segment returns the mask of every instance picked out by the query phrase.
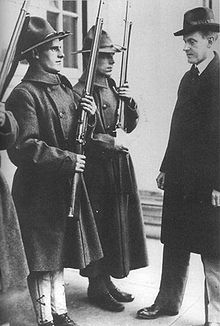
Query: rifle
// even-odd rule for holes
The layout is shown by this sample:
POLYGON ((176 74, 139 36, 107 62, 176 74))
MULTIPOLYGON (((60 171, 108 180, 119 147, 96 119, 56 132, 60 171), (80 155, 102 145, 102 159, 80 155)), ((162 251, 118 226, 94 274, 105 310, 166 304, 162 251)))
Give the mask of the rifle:
MULTIPOLYGON (((129 5, 129 1, 127 0, 125 17, 124 21, 125 21, 124 31, 123 42, 123 48, 126 49, 122 52, 121 67, 120 78, 119 83, 119 87, 123 86, 127 81, 127 75, 128 59, 130 42, 131 32, 132 22, 128 20, 129 5)), ((124 116, 124 108, 125 104, 124 100, 120 98, 119 101, 116 116, 117 117, 116 124, 116 128, 114 129, 120 128, 126 131, 126 128, 124 116)))
POLYGON ((30 19, 29 15, 27 11, 28 6, 29 8, 30 0, 24 0, 22 7, 21 7, 19 15, 13 31, 5 57, 1 68, 0 75, 0 101, 2 101, 3 97, 8 86, 14 74, 19 62, 19 56, 21 51, 22 39, 23 34, 27 27, 30 19))
MULTIPOLYGON (((88 66, 87 70, 85 86, 83 92, 83 96, 88 95, 92 95, 93 91, 93 85, 96 67, 99 48, 99 43, 102 30, 103 20, 101 17, 101 11, 104 1, 100 0, 99 5, 96 21, 93 41, 89 58, 88 66)), ((88 121, 88 116, 87 111, 81 110, 81 114, 78 121, 76 139, 76 154, 84 154, 84 148, 86 140, 86 136, 88 121)), ((68 217, 72 217, 77 216, 78 212, 79 204, 79 186, 81 177, 81 173, 75 172, 72 184, 71 204, 69 212, 68 217)))

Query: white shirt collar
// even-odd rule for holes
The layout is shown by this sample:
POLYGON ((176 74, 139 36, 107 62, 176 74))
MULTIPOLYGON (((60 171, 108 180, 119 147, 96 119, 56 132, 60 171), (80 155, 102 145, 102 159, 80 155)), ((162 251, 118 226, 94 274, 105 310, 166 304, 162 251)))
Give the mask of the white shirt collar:
POLYGON ((197 67, 199 71, 199 75, 201 75, 201 73, 205 70, 208 65, 213 59, 215 55, 214 56, 214 52, 211 52, 209 56, 203 61, 196 66, 197 67))

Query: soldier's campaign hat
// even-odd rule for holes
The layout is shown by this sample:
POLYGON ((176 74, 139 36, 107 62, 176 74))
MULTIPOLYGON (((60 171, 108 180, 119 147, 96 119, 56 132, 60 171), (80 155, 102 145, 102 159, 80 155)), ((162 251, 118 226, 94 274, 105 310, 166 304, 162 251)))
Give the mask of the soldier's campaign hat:
POLYGON ((24 34, 22 38, 21 52, 20 59, 20 60, 24 59, 26 54, 30 51, 53 40, 57 39, 61 40, 71 34, 72 33, 68 32, 64 31, 60 32, 55 31, 48 21, 40 17, 35 16, 31 16, 30 19, 27 29, 24 34))
MULTIPOLYGON (((115 44, 114 45, 109 35, 103 29, 100 38, 99 48, 99 52, 104 53, 114 53, 123 51, 124 49, 123 47, 115 44)), ((73 54, 82 53, 86 53, 91 51, 92 43, 94 38, 95 30, 95 26, 92 26, 91 28, 84 39, 83 43, 83 47, 81 50, 71 53, 73 54)))
POLYGON ((188 11, 184 14, 183 27, 184 28, 174 33, 175 37, 176 36, 186 35, 196 31, 208 31, 219 32, 219 24, 215 22, 214 15, 212 9, 205 7, 198 7, 188 11))

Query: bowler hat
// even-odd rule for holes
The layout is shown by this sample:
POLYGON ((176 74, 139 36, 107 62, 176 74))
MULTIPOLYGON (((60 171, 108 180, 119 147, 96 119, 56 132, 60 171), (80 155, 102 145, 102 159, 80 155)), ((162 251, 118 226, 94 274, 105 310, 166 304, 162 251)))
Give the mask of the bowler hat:
POLYGON ((188 11, 184 14, 183 27, 184 28, 174 33, 175 36, 186 35, 196 31, 208 31, 219 32, 219 24, 215 22, 214 17, 214 15, 212 9, 205 7, 198 7, 188 11))
POLYGON ((21 53, 20 60, 24 59, 26 54, 30 51, 40 46, 53 40, 58 39, 60 40, 64 38, 69 35, 70 35, 70 32, 56 32, 53 28, 49 23, 49 22, 44 19, 40 17, 31 16, 30 19, 27 29, 23 36, 22 40, 21 49, 21 53))
MULTIPOLYGON (((113 44, 113 43, 107 32, 106 32, 102 30, 102 32, 100 38, 99 48, 99 52, 104 53, 111 53, 120 52, 124 50, 125 49, 121 46, 113 44)), ((82 50, 77 51, 72 53, 73 54, 90 52, 91 51, 92 43, 94 38, 95 32, 95 26, 92 26, 90 30, 88 32, 83 42, 83 46, 82 50)))

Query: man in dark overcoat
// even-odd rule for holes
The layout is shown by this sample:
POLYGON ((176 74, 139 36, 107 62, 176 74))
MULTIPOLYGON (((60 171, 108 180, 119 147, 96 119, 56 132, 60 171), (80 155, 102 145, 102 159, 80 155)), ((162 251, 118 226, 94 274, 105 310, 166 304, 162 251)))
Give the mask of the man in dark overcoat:
POLYGON ((212 9, 200 7, 185 12, 183 29, 175 33, 175 37, 182 34, 185 45, 184 50, 191 68, 184 76, 181 81, 178 92, 178 97, 172 120, 169 141, 157 181, 158 187, 164 191, 161 240, 164 244, 163 263, 160 289, 154 304, 138 311, 138 317, 144 319, 152 319, 164 315, 174 315, 178 313, 181 306, 187 279, 190 252, 201 254, 205 277, 205 307, 206 325, 220 325, 220 127, 219 56, 213 49, 219 30, 219 24, 215 23, 212 9))
MULTIPOLYGON (((83 204, 82 213, 79 219, 68 219, 69 208, 71 201, 71 181, 75 172, 83 172, 85 165, 85 155, 74 154, 78 113, 71 85, 67 78, 59 74, 62 60, 64 56, 61 50, 61 40, 69 35, 69 32, 56 32, 47 21, 39 17, 31 17, 29 25, 23 39, 23 45, 21 59, 27 58, 29 67, 22 81, 11 93, 6 103, 7 109, 13 112, 17 120, 20 130, 16 144, 8 151, 10 159, 17 167, 13 182, 13 195, 19 219, 30 272, 28 279, 29 288, 39 325, 52 325, 63 326, 76 324, 68 317, 65 298, 63 274, 64 267, 84 268, 93 261, 99 259, 103 256, 100 242, 98 238, 94 219, 85 187, 81 193, 83 204)), ((88 112, 90 125, 97 107, 91 95, 82 98, 81 107, 88 112)))
MULTIPOLYGON (((0 291, 5 292, 13 288, 26 285, 26 278, 29 273, 23 244, 17 215, 10 191, 9 187, 1 169, 0 170, 0 291)), ((18 135, 18 125, 11 111, 5 112, 4 105, 0 102, 0 150, 5 150, 14 144, 18 135)), ((1 321, 4 319, 9 319, 7 312, 0 309, 1 321)))
MULTIPOLYGON (((122 48, 113 44, 108 34, 102 30, 93 95, 97 106, 96 119, 91 138, 86 143, 85 152, 87 159, 85 171, 85 180, 96 221, 99 236, 104 254, 104 258, 91 264, 81 271, 81 275, 89 278, 88 296, 91 303, 109 311, 123 311, 124 305, 120 302, 129 302, 135 299, 132 295, 117 289, 109 277, 122 278, 127 276, 131 270, 147 266, 147 259, 145 239, 140 203, 133 165, 128 149, 117 141, 115 128, 117 116, 116 112, 120 96, 125 102, 125 110, 124 110, 126 130, 129 134, 136 127, 139 116, 136 103, 127 84, 117 89, 115 82, 111 77, 114 61, 115 52, 121 52, 122 48)), ((82 51, 86 63, 89 55, 94 34, 94 27, 92 27, 85 38, 82 51)), ((85 71, 74 88, 79 99, 83 92, 85 81, 85 71)))

